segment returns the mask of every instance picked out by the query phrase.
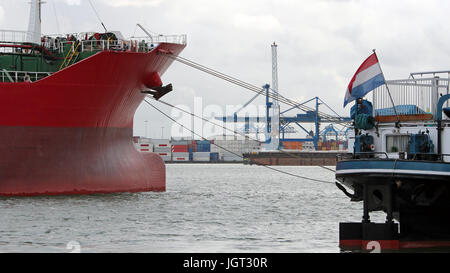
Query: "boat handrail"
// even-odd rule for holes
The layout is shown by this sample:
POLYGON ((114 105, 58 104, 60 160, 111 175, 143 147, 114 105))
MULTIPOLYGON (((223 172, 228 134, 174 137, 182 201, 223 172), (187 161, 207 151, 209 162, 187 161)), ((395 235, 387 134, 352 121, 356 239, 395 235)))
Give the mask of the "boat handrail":
POLYGON ((136 37, 136 36, 131 37, 132 39, 143 40, 144 40, 149 43, 153 42, 153 44, 166 43, 170 43, 186 45, 187 43, 187 36, 186 34, 183 34, 179 35, 157 35, 149 37, 147 36, 140 36, 136 37))
MULTIPOLYGON (((42 47, 50 50, 50 52, 63 54, 67 48, 72 47, 73 44, 77 42, 81 42, 79 49, 78 48, 79 52, 86 52, 109 51, 120 51, 145 52, 147 53, 153 50, 156 47, 149 44, 131 40, 132 41, 112 40, 81 40, 73 41, 61 40, 63 41, 55 40, 47 40, 42 43, 42 47)), ((24 46, 19 44, 15 45, 9 45, 10 42, 3 42, 9 46, 0 44, 0 53, 18 53, 18 50, 23 54, 26 54, 26 52, 32 52, 29 49, 17 49, 24 46)))
MULTIPOLYGON (((120 36, 115 39, 99 40, 93 39, 89 40, 97 33, 93 32, 84 32, 82 33, 64 34, 66 35, 58 34, 44 35, 42 36, 40 45, 55 52, 63 53, 66 45, 80 40, 82 43, 81 51, 92 51, 115 50, 141 52, 148 52, 154 49, 159 43, 172 43, 185 45, 187 42, 187 34, 175 35, 159 35, 148 37, 132 37, 128 40, 120 36)), ((26 31, 0 30, 0 43, 13 44, 24 44, 29 40, 30 32, 26 31)), ((14 53, 14 48, 2 49, 14 53)))
POLYGON ((0 30, 0 42, 25 42, 28 40, 30 33, 31 32, 26 31, 6 30, 0 30))
POLYGON ((438 154, 422 153, 416 153, 411 160, 421 160, 417 158, 422 156, 426 157, 427 156, 433 156, 439 161, 444 161, 444 157, 450 157, 450 154, 438 154))
POLYGON ((373 95, 373 116, 388 117, 394 115, 394 112, 390 96, 394 102, 395 107, 399 116, 417 116, 418 118, 429 119, 435 118, 439 96, 449 94, 450 84, 450 79, 442 78, 434 78, 405 79, 397 80, 390 80, 386 82, 390 89, 391 97, 388 93, 385 85, 381 86, 374 90, 373 95))
MULTIPOLYGON (((336 158, 338 162, 344 160, 365 159, 397 159, 399 158, 389 158, 388 154, 385 152, 361 152, 359 153, 352 153, 340 154, 336 155, 336 158), (367 155, 369 156, 374 155, 378 155, 376 154, 381 155, 379 154, 385 155, 386 158, 374 157, 365 157, 359 158, 356 156, 361 155, 367 155)), ((450 157, 450 154, 428 154, 430 153, 424 154, 426 153, 422 154, 418 153, 420 154, 415 154, 413 158, 412 159, 398 159, 400 160, 417 161, 421 161, 422 160, 417 158, 420 156, 434 156, 436 160, 434 161, 446 162, 445 159, 446 157, 450 157)), ((426 160, 424 161, 428 161, 430 160, 426 160)))
MULTIPOLYGON (((354 153, 340 154, 336 155, 337 159, 337 161, 339 161, 347 159, 355 159, 356 156, 360 155, 367 156, 384 155, 386 159, 390 159, 388 153, 384 152, 357 152, 359 153, 354 153)), ((380 159, 382 158, 378 157, 374 159, 380 159)), ((367 158, 369 157, 365 157, 363 158, 367 158)))
POLYGON ((19 71, 9 71, 5 69, 1 69, 3 70, 0 70, 0 82, 33 82, 39 80, 40 80, 53 74, 51 73, 53 72, 41 72, 19 71))

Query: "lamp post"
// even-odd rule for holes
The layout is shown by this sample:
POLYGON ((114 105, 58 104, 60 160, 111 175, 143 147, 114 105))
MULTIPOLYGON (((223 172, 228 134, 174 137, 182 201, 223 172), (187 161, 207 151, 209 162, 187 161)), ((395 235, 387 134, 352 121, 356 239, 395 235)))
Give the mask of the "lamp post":
POLYGON ((144 121, 145 127, 145 136, 147 139, 148 135, 148 120, 146 120, 144 121))

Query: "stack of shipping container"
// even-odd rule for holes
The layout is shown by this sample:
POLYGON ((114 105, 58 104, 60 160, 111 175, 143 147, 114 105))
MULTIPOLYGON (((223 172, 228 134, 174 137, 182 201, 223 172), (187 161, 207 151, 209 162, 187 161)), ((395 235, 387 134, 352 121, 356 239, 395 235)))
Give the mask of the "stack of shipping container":
POLYGON ((211 142, 206 140, 197 140, 196 143, 197 150, 194 152, 193 151, 192 161, 197 162, 210 162, 211 144, 211 142))
POLYGON ((151 143, 153 143, 154 147, 154 152, 160 155, 163 160, 166 161, 166 162, 171 160, 172 156, 172 154, 170 140, 166 139, 151 139, 151 143))
POLYGON ((192 141, 184 140, 173 140, 171 141, 172 153, 172 161, 179 162, 184 162, 189 161, 190 158, 189 153, 189 143, 192 143, 192 141))
POLYGON ((133 138, 133 142, 134 142, 136 147, 138 151, 145 153, 154 152, 154 144, 149 140, 151 139, 145 139, 133 138))
MULTIPOLYGON (((159 154, 165 162, 243 162, 243 154, 248 153, 258 153, 261 149, 261 142, 247 139, 230 139, 202 140, 193 140, 157 139, 153 139, 134 137, 133 140, 138 151, 143 152, 153 152, 159 154)), ((282 150, 293 151, 314 151, 315 147, 312 141, 303 142, 297 141, 281 141, 282 150)), ((336 141, 332 140, 327 142, 319 141, 317 151, 342 151, 347 149, 348 141, 336 141)))
POLYGON ((347 149, 348 143, 347 141, 336 141, 332 140, 334 141, 320 142, 322 141, 318 142, 318 151, 343 151, 347 149))
POLYGON ((226 162, 239 162, 243 161, 242 155, 245 153, 254 153, 259 151, 261 146, 260 142, 252 140, 218 140, 214 140, 214 144, 211 149, 211 152, 219 153, 219 160, 226 162))
POLYGON ((154 152, 158 154, 167 162, 186 162, 190 161, 195 162, 243 162, 242 154, 246 153, 254 153, 259 151, 261 145, 258 141, 246 140, 197 140, 153 139, 134 137, 133 140, 138 151, 145 152, 154 152), (218 145, 223 148, 217 147, 214 143, 218 145))
POLYGON ((281 144, 283 149, 288 150, 303 150, 303 142, 299 141, 282 141, 281 144))

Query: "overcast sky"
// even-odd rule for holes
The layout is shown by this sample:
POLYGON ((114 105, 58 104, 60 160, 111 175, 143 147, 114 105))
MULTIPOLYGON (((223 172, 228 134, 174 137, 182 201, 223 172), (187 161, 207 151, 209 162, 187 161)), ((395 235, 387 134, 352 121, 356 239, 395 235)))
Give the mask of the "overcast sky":
MULTIPOLYGON (((300 102, 317 95, 342 115, 348 114, 349 109, 343 109, 343 100, 348 83, 361 62, 370 55, 372 49, 376 48, 383 69, 387 79, 407 78, 410 72, 450 69, 450 25, 447 20, 450 9, 450 1, 382 0, 280 0, 274 1, 251 0, 91 0, 108 29, 121 31, 125 36, 144 35, 135 29, 138 22, 154 33, 169 34, 188 34, 188 44, 181 56, 215 69, 256 85, 271 83, 271 55, 270 46, 275 40, 278 45, 279 89, 284 96, 300 102)), ((203 97, 203 106, 214 104, 222 106, 243 104, 255 94, 175 62, 163 77, 163 81, 174 85, 174 92, 166 96, 165 100, 174 104, 182 104, 192 107, 195 97, 203 97)), ((65 33, 103 30, 87 0, 47 0, 43 8, 43 33, 65 33)), ((0 0, 0 29, 27 30, 29 7, 28 0, 0 0)), ((164 126, 164 136, 169 137, 171 125, 165 118, 142 104, 135 116, 135 135, 145 135, 144 120, 149 120, 149 137, 161 138, 161 127, 164 126)), ((265 99, 259 98, 255 104, 263 104, 265 99)), ((170 114, 170 108, 159 106, 170 114)))

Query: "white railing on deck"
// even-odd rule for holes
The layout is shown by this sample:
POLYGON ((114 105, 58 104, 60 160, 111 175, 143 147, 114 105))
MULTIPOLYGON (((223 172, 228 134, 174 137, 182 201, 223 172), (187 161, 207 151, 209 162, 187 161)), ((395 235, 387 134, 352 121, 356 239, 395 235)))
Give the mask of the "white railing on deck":
POLYGON ((14 42, 18 43, 25 42, 28 40, 30 34, 26 31, 20 31, 4 30, 0 30, 0 42, 14 42))
POLYGON ((3 82, 24 82, 28 81, 33 82, 42 79, 51 75, 53 73, 49 72, 38 72, 16 71, 9 71, 2 69, 4 70, 0 70, 0 81, 3 82))
POLYGON ((154 44, 165 43, 170 43, 186 45, 187 43, 187 35, 183 34, 184 35, 159 35, 148 37, 149 36, 137 37, 132 37, 132 39, 136 39, 141 41, 143 40, 150 43, 154 44))
MULTIPOLYGON (((75 42, 82 41, 79 51, 83 52, 86 51, 90 52, 104 50, 114 50, 140 52, 148 52, 154 49, 158 44, 162 43, 187 44, 187 35, 160 35, 148 37, 133 37, 129 40, 126 40, 120 37, 116 40, 88 40, 87 38, 94 36, 95 32, 85 32, 83 33, 79 33, 64 35, 60 34, 44 35, 43 34, 41 46, 42 46, 55 52, 63 53, 64 49, 67 44, 71 45, 75 42), (68 41, 68 37, 72 37, 72 41, 68 41)), ((0 30, 0 42, 9 43, 23 43, 27 41, 30 33, 26 31, 20 31, 0 30)), ((14 53, 13 49, 8 49, 6 47, 0 50, 4 53, 14 53)))
MULTIPOLYGON (((419 79, 415 79, 395 80, 387 81, 396 109, 399 115, 408 115, 431 114, 434 116, 436 113, 436 106, 440 95, 449 94, 450 79, 430 78, 421 78, 419 79)), ((383 85, 374 90, 373 95, 373 100, 374 116, 393 115, 393 106, 385 85, 383 85)))
POLYGON ((153 43, 170 43, 186 45, 187 43, 187 35, 159 35, 157 36, 152 36, 153 43))

